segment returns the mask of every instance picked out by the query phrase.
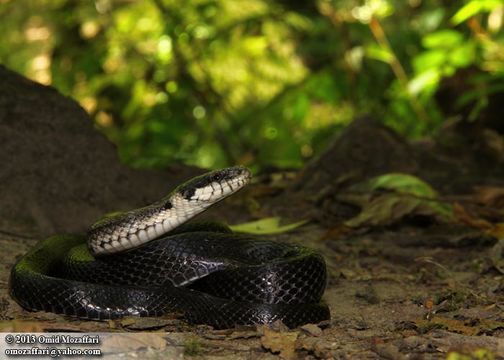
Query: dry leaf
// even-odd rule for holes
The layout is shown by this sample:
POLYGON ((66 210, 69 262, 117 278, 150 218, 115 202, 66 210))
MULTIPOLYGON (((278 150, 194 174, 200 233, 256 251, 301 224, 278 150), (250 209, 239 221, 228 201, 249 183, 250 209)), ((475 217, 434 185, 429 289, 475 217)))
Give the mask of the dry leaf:
POLYGON ((487 234, 491 235, 498 239, 504 239, 504 222, 501 223, 493 224, 492 228, 488 231, 487 230, 487 234))
POLYGON ((481 204, 497 208, 504 208, 504 187, 488 186, 482 186, 475 188, 476 192, 474 196, 475 201, 481 204))
POLYGON ((452 214, 452 210, 449 204, 428 199, 418 198, 413 196, 396 193, 388 193, 374 198, 369 202, 363 206, 361 213, 355 217, 345 222, 345 225, 350 227, 371 226, 383 226, 392 224, 400 220, 404 217, 410 215, 417 215, 428 216, 433 218, 440 222, 450 221, 452 214))
POLYGON ((484 219, 476 217, 468 211, 461 204, 455 203, 453 207, 454 213, 455 218, 460 222, 467 225, 484 231, 485 234, 492 236, 498 239, 504 238, 504 223, 492 223, 484 219))
POLYGON ((491 229, 493 225, 485 219, 481 219, 476 217, 468 211, 459 203, 455 203, 453 206, 453 210, 455 218, 460 222, 469 226, 479 229, 483 230, 487 230, 491 229))
POLYGON ((433 328, 444 328, 449 331, 466 335, 470 336, 474 336, 481 332, 481 328, 478 326, 469 326, 465 325, 463 321, 458 320, 439 316, 435 316, 428 320, 423 319, 414 321, 418 328, 422 328, 426 329, 433 328))
POLYGON ((280 357, 287 360, 291 360, 296 359, 295 348, 296 350, 296 341, 298 336, 298 332, 277 332, 273 330, 266 326, 263 326, 262 329, 263 335, 261 338, 261 343, 264 348, 269 350, 273 353, 279 353, 280 357))

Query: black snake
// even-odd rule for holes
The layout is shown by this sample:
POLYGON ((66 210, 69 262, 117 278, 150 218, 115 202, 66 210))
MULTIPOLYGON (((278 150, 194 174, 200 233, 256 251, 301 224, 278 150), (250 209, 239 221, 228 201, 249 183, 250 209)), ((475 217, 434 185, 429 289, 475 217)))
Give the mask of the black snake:
POLYGON ((93 225, 86 236, 58 235, 41 241, 17 262, 11 271, 10 290, 12 297, 25 309, 36 311, 40 310, 95 320, 114 319, 126 316, 159 316, 180 312, 189 323, 206 324, 219 328, 268 323, 280 320, 290 327, 330 319, 329 308, 320 301, 326 285, 326 269, 323 257, 309 248, 273 242, 233 233, 226 226, 215 223, 182 224, 211 205, 237 191, 249 182, 251 174, 245 167, 233 167, 211 172, 187 181, 161 200, 146 207, 106 217, 93 225))

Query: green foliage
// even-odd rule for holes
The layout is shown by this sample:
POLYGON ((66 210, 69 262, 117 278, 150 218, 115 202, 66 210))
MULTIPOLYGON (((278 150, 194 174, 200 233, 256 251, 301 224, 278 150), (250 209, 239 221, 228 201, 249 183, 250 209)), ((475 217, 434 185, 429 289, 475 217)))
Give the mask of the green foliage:
POLYGON ((428 34, 422 38, 422 44, 426 50, 414 57, 412 63, 415 75, 408 85, 408 91, 414 96, 421 94, 429 97, 433 94, 442 78, 454 75, 457 69, 461 68, 465 68, 474 63, 476 59, 476 46, 475 42, 470 41, 463 36, 460 32, 450 29, 445 29, 428 34))
POLYGON ((371 226, 378 226, 389 225, 397 222, 408 216, 425 216, 433 219, 439 222, 444 222, 453 220, 453 210, 451 204, 438 200, 436 191, 426 182, 412 175, 399 173, 391 173, 382 175, 357 184, 352 187, 354 191, 368 193, 372 191, 377 193, 372 196, 366 196, 361 204, 362 210, 359 214, 345 223, 349 227, 371 226), (385 193, 378 190, 387 190, 385 193))
POLYGON ((474 350, 467 354, 456 351, 450 351, 447 355, 446 359, 449 360, 493 360, 496 358, 495 357, 491 351, 487 349, 483 348, 479 348, 479 349, 474 350))
POLYGON ((288 232, 293 230, 307 223, 307 220, 303 220, 293 223, 284 225, 280 225, 280 218, 276 217, 268 217, 270 218, 265 218, 255 221, 239 224, 229 226, 229 228, 235 232, 239 232, 243 233, 260 235, 273 234, 278 234, 288 232))
POLYGON ((148 167, 164 166, 175 160, 210 168, 240 163, 254 167, 298 167, 321 150, 333 136, 359 114, 372 113, 402 133, 413 137, 431 134, 443 123, 434 95, 441 82, 461 69, 472 67, 480 70, 475 91, 462 95, 458 106, 475 106, 471 118, 476 119, 490 94, 501 90, 504 70, 503 6, 501 0, 473 0, 443 8, 437 1, 349 0, 325 0, 303 3, 286 0, 198 0, 183 2, 171 0, 128 1, 110 0, 81 1, 61 0, 2 0, 0 4, 2 40, 0 44, 0 60, 9 67, 45 84, 51 84, 65 94, 76 98, 93 118, 98 126, 117 146, 122 159, 130 165, 148 167))
POLYGON ((463 7, 459 9, 453 17, 452 22, 456 25, 468 20, 472 17, 485 12, 491 12, 499 8, 502 8, 502 0, 471 0, 466 3, 463 7))
POLYGON ((450 205, 426 199, 417 198, 409 195, 391 193, 389 194, 384 194, 369 200, 369 202, 365 203, 361 212, 353 218, 345 222, 346 226, 357 228, 363 227, 384 226, 399 223, 406 217, 422 216, 430 218, 440 223, 447 222, 451 222, 453 218, 453 213, 450 205))
POLYGON ((365 191, 373 191, 381 189, 389 190, 405 194, 409 194, 417 197, 433 199, 437 197, 436 191, 426 182, 412 175, 400 173, 391 173, 379 176, 378 176, 371 179, 360 186, 361 189, 365 191))
POLYGON ((203 347, 200 339, 196 337, 188 337, 184 342, 184 355, 191 356, 196 356, 201 355, 202 351, 203 351, 203 347))

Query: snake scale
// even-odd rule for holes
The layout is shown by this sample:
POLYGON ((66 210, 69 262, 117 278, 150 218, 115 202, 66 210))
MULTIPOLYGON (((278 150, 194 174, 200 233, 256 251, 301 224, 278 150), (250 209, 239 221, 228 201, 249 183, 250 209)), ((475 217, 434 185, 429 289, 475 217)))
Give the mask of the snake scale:
POLYGON ((87 235, 57 235, 41 241, 18 261, 11 270, 10 283, 10 295, 26 310, 53 312, 90 320, 116 319, 126 316, 164 316, 179 312, 190 324, 209 324, 215 328, 229 328, 238 325, 266 324, 279 320, 291 328, 307 323, 316 323, 330 318, 329 308, 320 301, 326 286, 326 267, 322 256, 309 248, 264 240, 234 233, 225 225, 214 223, 184 223, 213 204, 234 193, 247 184, 251 177, 250 171, 243 167, 233 167, 210 172, 185 182, 159 201, 149 206, 105 217, 92 225, 87 235))

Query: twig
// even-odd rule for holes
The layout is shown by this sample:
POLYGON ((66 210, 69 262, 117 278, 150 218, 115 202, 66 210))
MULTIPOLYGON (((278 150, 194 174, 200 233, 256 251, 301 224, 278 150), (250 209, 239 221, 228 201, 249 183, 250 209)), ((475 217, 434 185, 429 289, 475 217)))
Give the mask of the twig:
MULTIPOLYGON (((409 80, 404 68, 396 56, 380 23, 376 17, 372 17, 369 26, 372 33, 380 47, 388 51, 391 56, 390 65, 403 90, 407 93, 407 88, 409 80)), ((417 115, 419 119, 426 123, 429 123, 429 117, 424 108, 414 95, 408 95, 408 99, 409 99, 413 109, 417 115)))

